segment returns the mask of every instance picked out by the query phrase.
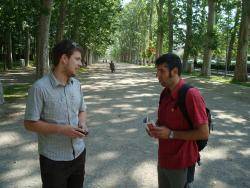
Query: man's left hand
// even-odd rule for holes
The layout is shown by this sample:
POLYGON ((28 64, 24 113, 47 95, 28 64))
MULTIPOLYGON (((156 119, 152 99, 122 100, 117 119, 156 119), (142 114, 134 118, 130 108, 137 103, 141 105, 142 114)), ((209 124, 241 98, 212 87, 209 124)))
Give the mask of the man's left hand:
POLYGON ((85 135, 87 135, 89 131, 88 130, 86 123, 80 123, 79 122, 78 127, 84 131, 82 132, 86 132, 87 134, 85 135))

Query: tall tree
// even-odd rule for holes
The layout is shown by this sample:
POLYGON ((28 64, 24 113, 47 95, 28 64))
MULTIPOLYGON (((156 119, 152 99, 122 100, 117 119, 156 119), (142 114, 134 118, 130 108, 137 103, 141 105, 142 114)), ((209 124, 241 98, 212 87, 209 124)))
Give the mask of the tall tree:
POLYGON ((174 44, 173 39, 173 24, 174 20, 172 19, 174 19, 173 12, 173 0, 168 0, 167 4, 168 6, 168 51, 171 52, 173 51, 173 42, 174 44))
POLYGON ((234 75, 234 80, 244 82, 248 80, 247 69, 247 58, 249 34, 250 20, 250 1, 248 0, 242 0, 242 10, 241 19, 239 36, 238 43, 237 55, 236 64, 234 75))
POLYGON ((186 15, 187 13, 186 21, 186 25, 187 29, 186 32, 186 37, 184 50, 183 61, 183 67, 184 71, 187 71, 187 63, 191 48, 192 48, 192 8, 193 0, 187 0, 186 9, 186 15))
POLYGON ((41 3, 41 8, 40 12, 39 25, 37 43, 37 62, 36 60, 37 66, 37 77, 39 78, 49 71, 49 51, 48 46, 49 48, 49 30, 50 24, 51 12, 53 1, 54 0, 42 0, 41 3))
POLYGON ((7 48, 7 67, 8 69, 12 69, 13 67, 13 58, 12 43, 12 35, 10 31, 7 35, 7 41, 8 39, 7 48))
POLYGON ((153 19, 154 5, 154 0, 150 0, 149 7, 149 26, 148 24, 149 30, 148 28, 149 34, 149 42, 152 42, 152 25, 153 19))
POLYGON ((234 24, 234 28, 233 26, 232 30, 229 43, 226 57, 226 63, 228 68, 231 63, 232 55, 232 54, 234 46, 236 35, 236 34, 238 30, 239 21, 241 8, 240 9, 241 5, 240 2, 237 2, 236 17, 235 15, 234 24))
POLYGON ((164 0, 159 0, 158 5, 155 6, 157 6, 158 22, 157 39, 156 56, 157 57, 158 57, 162 54, 163 38, 164 34, 163 31, 163 8, 164 0))
POLYGON ((25 65, 26 67, 29 66, 29 62, 30 52, 30 35, 29 28, 27 28, 26 31, 26 44, 25 59, 25 65))
POLYGON ((208 0, 208 14, 207 31, 207 36, 206 36, 204 52, 202 70, 202 75, 205 76, 210 76, 211 74, 211 66, 212 48, 214 40, 214 30, 215 18, 215 14, 216 0, 208 0))
POLYGON ((65 20, 67 12, 67 4, 68 0, 62 0, 61 2, 60 0, 59 16, 57 26, 56 39, 56 43, 62 40, 63 38, 64 32, 65 20))

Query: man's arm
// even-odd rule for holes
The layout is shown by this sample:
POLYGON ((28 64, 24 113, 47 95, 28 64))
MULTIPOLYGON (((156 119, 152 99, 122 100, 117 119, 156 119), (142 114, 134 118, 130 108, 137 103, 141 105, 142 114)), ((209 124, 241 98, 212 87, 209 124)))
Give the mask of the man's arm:
POLYGON ((193 140, 203 140, 208 139, 209 135, 209 129, 208 124, 205 124, 198 127, 198 128, 193 130, 187 131, 173 131, 173 133, 174 137, 172 137, 176 139, 193 140))
POLYGON ((85 135, 80 132, 78 132, 82 129, 78 128, 74 128, 73 126, 67 125, 61 125, 49 123, 46 122, 41 120, 35 121, 25 120, 24 123, 25 128, 30 131, 47 135, 48 134, 60 134, 73 138, 82 137, 85 135), (78 129, 79 131, 77 131, 78 129))
MULTIPOLYGON (((187 131, 173 131, 173 139, 191 140, 197 140, 208 139, 209 133, 209 128, 207 124, 205 124, 200 126, 196 129, 187 131)), ((150 135, 155 138, 164 139, 168 139, 171 130, 166 127, 160 126, 162 127, 152 127, 150 130, 150 135)))
POLYGON ((80 111, 78 116, 79 120, 78 127, 88 132, 88 127, 87 129, 86 121, 87 113, 84 111, 81 112, 80 111))

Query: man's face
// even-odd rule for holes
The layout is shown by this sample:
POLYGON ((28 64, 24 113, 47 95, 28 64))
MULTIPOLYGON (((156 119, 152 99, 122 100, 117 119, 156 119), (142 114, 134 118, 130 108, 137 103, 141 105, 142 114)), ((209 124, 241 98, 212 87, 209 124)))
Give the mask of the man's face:
POLYGON ((69 77, 71 77, 75 76, 76 72, 80 67, 81 65, 82 67, 82 62, 81 53, 78 51, 74 51, 72 55, 68 58, 68 61, 66 65, 66 72, 69 77))
POLYGON ((166 66, 165 64, 161 64, 157 66, 157 71, 156 76, 158 79, 160 84, 164 87, 170 87, 173 82, 173 80, 171 79, 174 79, 170 76, 170 72, 169 70, 166 66))

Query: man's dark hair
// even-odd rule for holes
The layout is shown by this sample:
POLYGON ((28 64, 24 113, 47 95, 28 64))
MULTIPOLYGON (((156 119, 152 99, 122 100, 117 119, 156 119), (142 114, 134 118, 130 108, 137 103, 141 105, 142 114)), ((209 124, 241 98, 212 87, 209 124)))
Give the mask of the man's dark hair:
POLYGON ((178 74, 180 77, 182 69, 182 65, 181 60, 179 56, 173 53, 162 54, 159 58, 157 58, 155 62, 155 66, 157 67, 158 65, 165 64, 166 66, 169 70, 170 71, 176 67, 178 70, 178 74))
POLYGON ((79 51, 81 54, 83 51, 83 50, 81 46, 75 42, 74 42, 70 40, 63 40, 56 44, 52 50, 52 62, 55 68, 57 66, 59 62, 62 55, 64 54, 68 57, 70 57, 75 51, 79 51))

